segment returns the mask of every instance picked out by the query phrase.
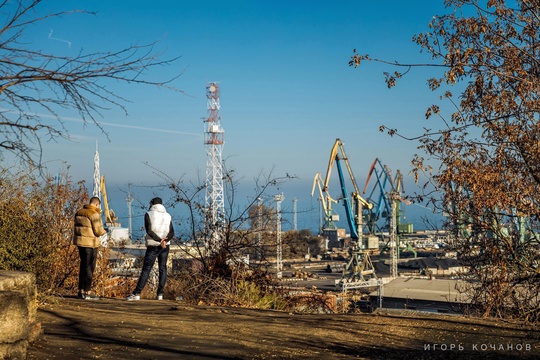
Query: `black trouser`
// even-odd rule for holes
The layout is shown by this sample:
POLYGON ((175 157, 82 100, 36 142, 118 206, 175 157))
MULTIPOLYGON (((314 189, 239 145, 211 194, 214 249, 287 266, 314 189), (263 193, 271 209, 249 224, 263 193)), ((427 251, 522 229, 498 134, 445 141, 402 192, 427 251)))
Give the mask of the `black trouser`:
POLYGON ((98 248, 94 248, 84 247, 78 246, 80 259, 79 280, 78 287, 79 291, 89 292, 91 290, 93 274, 96 266, 98 248))

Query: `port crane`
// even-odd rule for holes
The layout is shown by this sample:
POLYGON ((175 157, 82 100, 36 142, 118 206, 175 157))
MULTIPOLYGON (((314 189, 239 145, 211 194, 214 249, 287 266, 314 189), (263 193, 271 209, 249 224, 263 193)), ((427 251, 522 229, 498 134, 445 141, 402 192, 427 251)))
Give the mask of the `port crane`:
POLYGON ((118 219, 113 210, 109 208, 107 193, 106 191, 105 178, 104 176, 101 176, 100 181, 100 188, 103 200, 105 216, 105 223, 107 227, 111 227, 118 226, 120 225, 116 222, 118 219))
POLYGON ((327 229, 336 229, 337 227, 334 221, 339 221, 339 215, 334 213, 332 206, 332 203, 338 203, 338 201, 332 198, 328 192, 323 192, 323 180, 321 175, 318 171, 314 177, 311 195, 313 198, 316 188, 318 188, 319 196, 319 200, 321 204, 324 211, 324 224, 320 230, 327 229))
POLYGON ((378 238, 373 236, 368 235, 364 236, 363 225, 363 218, 370 214, 374 205, 361 196, 347 156, 345 152, 344 145, 338 137, 332 147, 325 179, 323 185, 323 192, 328 193, 329 184, 333 166, 335 163, 337 170, 346 214, 351 236, 353 243, 349 250, 350 255, 344 268, 342 277, 336 285, 343 290, 350 288, 355 288, 379 285, 377 281, 375 270, 371 259, 369 249, 373 249, 378 248, 378 238), (344 174, 341 163, 345 163, 354 191, 350 194, 348 193, 344 174))
POLYGON ((335 162, 337 169, 340 182, 342 195, 348 223, 351 233, 351 237, 354 241, 359 239, 359 234, 362 234, 362 211, 363 207, 369 210, 374 206, 361 196, 353 173, 349 163, 348 158, 345 152, 344 145, 338 137, 332 147, 326 174, 323 186, 323 191, 327 193, 331 176, 333 165, 335 162), (350 177, 354 190, 351 194, 350 199, 347 189, 344 175, 341 164, 341 160, 344 162, 350 177))
POLYGON ((370 168, 362 194, 366 194, 369 184, 373 175, 375 175, 374 179, 375 183, 371 191, 367 197, 372 204, 374 204, 371 221, 368 225, 372 234, 380 230, 380 229, 376 222, 382 218, 389 217, 391 213, 391 200, 389 196, 390 193, 400 193, 404 191, 403 182, 403 177, 400 171, 398 170, 395 178, 392 178, 391 171, 387 165, 383 165, 377 157, 373 162, 370 168))
MULTIPOLYGON (((380 159, 376 158, 373 162, 370 168, 363 191, 365 195, 372 177, 375 183, 367 197, 374 206, 371 215, 371 221, 367 224, 370 233, 381 233, 383 229, 391 230, 390 222, 395 221, 392 225, 399 229, 400 227, 401 203, 410 204, 410 202, 402 198, 401 194, 405 192, 403 181, 403 176, 399 169, 393 178, 392 172, 387 165, 383 165, 380 159), (386 218, 387 220, 381 229, 377 222, 382 218, 386 218), (392 196, 396 199, 392 201, 392 196), (391 209, 394 204, 395 208, 391 209)), ((398 234, 396 238, 397 256, 399 259, 400 247, 400 239, 398 234)), ((407 243, 407 250, 412 251, 416 255, 416 251, 407 243)), ((382 251, 390 249, 388 242, 382 251)))

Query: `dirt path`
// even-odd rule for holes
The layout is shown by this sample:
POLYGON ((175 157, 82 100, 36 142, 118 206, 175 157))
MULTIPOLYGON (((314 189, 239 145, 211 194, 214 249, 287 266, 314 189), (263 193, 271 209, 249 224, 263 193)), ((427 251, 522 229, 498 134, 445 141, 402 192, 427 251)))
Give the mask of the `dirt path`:
POLYGON ((174 301, 150 301, 128 302, 118 299, 103 299, 99 301, 86 301, 64 298, 55 304, 41 307, 38 316, 45 334, 28 349, 28 359, 253 359, 427 359, 527 359, 540 358, 540 334, 506 323, 461 317, 394 312, 384 314, 326 315, 307 315, 270 311, 234 308, 190 307, 174 301))

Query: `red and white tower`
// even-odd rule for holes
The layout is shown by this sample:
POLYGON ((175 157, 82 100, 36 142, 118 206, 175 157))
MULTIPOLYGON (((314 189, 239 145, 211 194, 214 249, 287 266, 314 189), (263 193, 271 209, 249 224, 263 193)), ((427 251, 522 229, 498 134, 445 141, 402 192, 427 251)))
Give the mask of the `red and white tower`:
MULTIPOLYGON (((211 228, 215 230, 219 229, 221 224, 224 219, 224 194, 223 181, 222 152, 224 141, 224 131, 221 125, 220 108, 220 89, 216 82, 207 83, 206 92, 208 117, 204 120, 205 126, 205 130, 204 141, 207 155, 206 168, 206 179, 205 184, 206 188, 205 205, 209 212, 207 219, 211 228)), ((216 238, 217 234, 213 234, 211 238, 216 238)))

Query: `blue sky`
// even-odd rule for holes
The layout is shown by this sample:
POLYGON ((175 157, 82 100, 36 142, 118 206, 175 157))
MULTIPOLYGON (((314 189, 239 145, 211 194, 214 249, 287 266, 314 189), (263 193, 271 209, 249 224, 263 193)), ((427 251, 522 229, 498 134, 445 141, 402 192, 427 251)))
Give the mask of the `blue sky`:
POLYGON ((410 135, 417 135, 426 124, 425 109, 437 99, 425 86, 426 71, 414 70, 392 90, 386 88, 382 72, 394 70, 371 62, 357 69, 347 66, 353 50, 376 57, 409 62, 429 60, 411 40, 413 35, 425 31, 432 16, 445 11, 441 1, 257 1, 143 1, 77 0, 66 2, 45 1, 39 8, 44 12, 77 9, 96 11, 96 15, 77 14, 45 21, 32 27, 27 40, 50 52, 75 55, 81 48, 85 52, 116 50, 135 44, 159 40, 155 50, 163 53, 163 58, 182 57, 172 65, 156 69, 145 76, 154 79, 166 79, 182 73, 172 84, 186 94, 153 88, 110 83, 109 87, 131 101, 126 104, 128 116, 118 109, 103 112, 102 126, 108 133, 109 140, 96 128, 82 125, 74 113, 63 113, 72 140, 44 144, 44 159, 52 172, 68 164, 73 178, 86 180, 90 189, 96 140, 99 146, 102 174, 106 175, 110 193, 120 201, 127 184, 151 184, 159 181, 146 162, 175 178, 204 176, 206 157, 203 141, 203 118, 207 116, 205 88, 208 81, 217 81, 221 88, 221 115, 225 136, 223 156, 249 187, 259 172, 273 170, 275 175, 294 174, 301 179, 281 188, 287 199, 299 198, 299 208, 307 208, 318 202, 311 200, 312 179, 316 172, 325 173, 330 150, 337 137, 343 141, 357 180, 362 188, 372 161, 377 158, 394 170, 400 169, 406 175, 417 144, 394 138, 378 131, 380 124, 396 127, 410 135))

